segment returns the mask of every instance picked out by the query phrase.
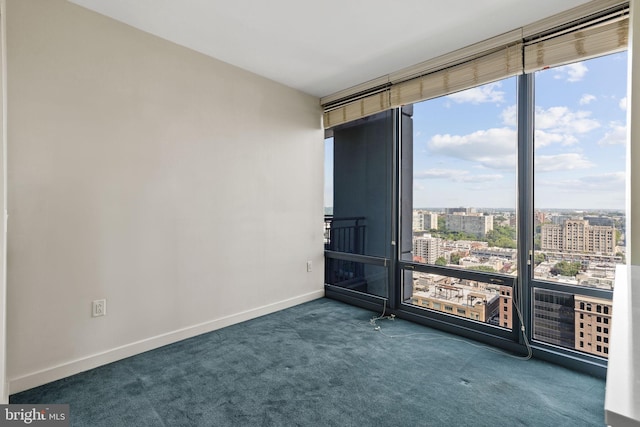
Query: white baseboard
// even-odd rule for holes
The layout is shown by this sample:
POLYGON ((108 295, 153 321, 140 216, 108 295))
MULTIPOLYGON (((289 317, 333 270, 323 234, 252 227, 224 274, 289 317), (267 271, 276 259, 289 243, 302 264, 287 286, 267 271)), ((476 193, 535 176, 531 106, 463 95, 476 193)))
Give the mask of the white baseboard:
POLYGON ((324 297, 324 289, 231 315, 145 339, 99 353, 88 356, 35 372, 16 378, 10 379, 8 388, 10 395, 73 375, 91 369, 173 343, 205 333, 216 330, 288 308, 307 302, 324 297))

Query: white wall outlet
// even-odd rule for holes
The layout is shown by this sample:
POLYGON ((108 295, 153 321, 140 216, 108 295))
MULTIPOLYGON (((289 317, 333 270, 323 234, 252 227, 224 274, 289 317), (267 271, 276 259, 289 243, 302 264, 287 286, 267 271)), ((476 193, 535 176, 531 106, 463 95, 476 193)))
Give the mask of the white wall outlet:
POLYGON ((308 260, 306 264, 307 270, 307 272, 312 272, 312 261, 310 260, 308 260))
POLYGON ((106 299, 102 299, 98 300, 94 300, 92 303, 92 317, 96 317, 105 316, 106 314, 106 299))

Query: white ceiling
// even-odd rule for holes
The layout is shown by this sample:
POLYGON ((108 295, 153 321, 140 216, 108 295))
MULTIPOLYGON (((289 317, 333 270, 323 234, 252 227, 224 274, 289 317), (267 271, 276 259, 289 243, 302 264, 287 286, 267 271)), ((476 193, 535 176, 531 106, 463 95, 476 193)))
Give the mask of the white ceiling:
POLYGON ((147 32, 313 95, 321 97, 506 32, 584 3, 588 0, 368 0, 202 0, 69 0, 75 3, 147 32))

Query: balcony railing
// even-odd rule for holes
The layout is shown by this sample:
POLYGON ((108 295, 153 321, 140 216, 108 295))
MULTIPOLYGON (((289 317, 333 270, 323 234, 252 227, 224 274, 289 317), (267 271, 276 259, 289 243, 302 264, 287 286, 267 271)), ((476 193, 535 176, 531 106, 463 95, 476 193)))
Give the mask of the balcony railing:
POLYGON ((355 254, 364 254, 365 240, 365 217, 336 217, 328 215, 325 218, 324 234, 325 250, 329 250, 355 254))
MULTIPOLYGON (((329 251, 360 255, 364 255, 365 241, 365 217, 343 217, 325 216, 324 235, 325 250, 329 251)), ((354 261, 341 259, 327 258, 325 265, 325 283, 355 290, 366 292, 367 288, 367 282, 365 278, 364 264, 354 261)))

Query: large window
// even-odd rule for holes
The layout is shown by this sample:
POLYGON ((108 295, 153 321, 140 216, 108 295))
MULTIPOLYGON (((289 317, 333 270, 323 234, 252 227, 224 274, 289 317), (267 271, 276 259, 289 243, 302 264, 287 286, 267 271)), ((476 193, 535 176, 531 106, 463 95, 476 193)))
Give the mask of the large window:
POLYGON ((410 258, 416 262, 478 271, 511 274, 517 273, 516 250, 516 154, 517 145, 516 114, 516 78, 512 78, 415 104, 413 118, 413 205, 412 216, 413 248, 410 258))
MULTIPOLYGON (((511 275, 517 275, 516 205, 516 171, 518 139, 516 121, 516 78, 510 78, 413 105, 412 198, 411 220, 412 238, 411 252, 403 253, 403 260, 411 262, 460 270, 511 275)), ((492 283, 488 277, 483 281, 463 276, 456 277, 428 272, 413 271, 411 275, 411 295, 404 295, 411 304, 437 311, 510 329, 512 325, 511 287, 492 283)))
POLYGON ((428 62, 388 76, 386 83, 338 100, 328 97, 324 119, 332 131, 333 216, 327 223, 327 290, 364 294, 369 308, 376 304, 417 321, 437 326, 508 348, 525 349, 531 342, 534 350, 553 360, 560 358, 575 366, 606 368, 616 266, 626 263, 625 196, 626 154, 627 10, 623 4, 596 13, 591 2, 586 16, 575 16, 552 30, 536 24, 521 30, 525 38, 491 40, 469 48, 446 56, 446 63, 428 62))
POLYGON ((627 55, 623 52, 536 72, 535 79, 534 245, 534 279, 555 284, 553 289, 534 289, 534 338, 543 342, 605 357, 608 353, 608 322, 611 314, 610 292, 614 287, 616 265, 625 262, 626 79, 627 55), (593 290, 605 291, 594 295, 593 290))
POLYGON ((626 146, 626 78, 627 61, 625 52, 537 72, 535 76, 535 237, 535 278, 579 286, 611 290, 614 282, 615 265, 625 262, 625 180, 626 146))

